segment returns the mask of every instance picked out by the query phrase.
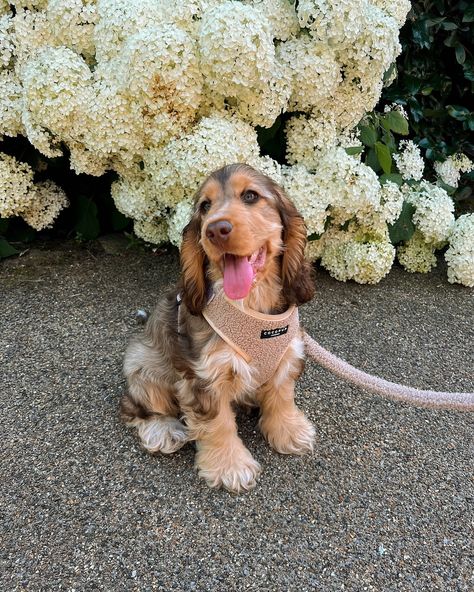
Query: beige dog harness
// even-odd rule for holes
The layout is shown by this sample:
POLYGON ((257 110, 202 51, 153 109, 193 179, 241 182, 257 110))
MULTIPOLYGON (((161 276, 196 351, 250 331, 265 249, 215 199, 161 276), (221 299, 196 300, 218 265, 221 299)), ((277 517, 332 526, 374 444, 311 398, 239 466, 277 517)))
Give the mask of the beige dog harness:
POLYGON ((259 386, 268 381, 276 370, 292 339, 298 334, 299 325, 298 308, 293 305, 286 312, 275 315, 264 314, 247 308, 243 309, 234 301, 227 298, 223 290, 219 290, 208 303, 202 314, 213 330, 256 370, 256 376, 259 386))

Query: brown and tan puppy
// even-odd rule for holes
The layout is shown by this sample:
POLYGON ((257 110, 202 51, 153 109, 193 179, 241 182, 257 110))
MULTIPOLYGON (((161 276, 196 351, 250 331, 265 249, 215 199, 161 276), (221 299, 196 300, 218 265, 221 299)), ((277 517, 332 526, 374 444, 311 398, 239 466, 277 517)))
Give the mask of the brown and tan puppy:
POLYGON ((235 404, 250 404, 260 407, 260 429, 272 447, 282 454, 303 454, 313 450, 314 428, 294 403, 294 384, 304 366, 304 351, 301 331, 293 338, 270 379, 260 386, 251 365, 216 333, 201 314, 212 294, 223 287, 226 296, 233 301, 242 300, 247 308, 264 314, 277 314, 311 299, 314 291, 310 264, 305 259, 306 230, 303 220, 280 187, 269 178, 247 165, 234 164, 215 171, 203 184, 196 195, 194 215, 184 231, 181 252, 182 279, 179 287, 161 301, 147 322, 144 334, 130 343, 125 356, 124 371, 128 384, 128 393, 122 398, 121 415, 128 424, 136 426, 143 446, 151 452, 173 453, 191 439, 196 442, 196 467, 209 486, 240 492, 253 488, 261 468, 239 438, 233 408, 235 404))

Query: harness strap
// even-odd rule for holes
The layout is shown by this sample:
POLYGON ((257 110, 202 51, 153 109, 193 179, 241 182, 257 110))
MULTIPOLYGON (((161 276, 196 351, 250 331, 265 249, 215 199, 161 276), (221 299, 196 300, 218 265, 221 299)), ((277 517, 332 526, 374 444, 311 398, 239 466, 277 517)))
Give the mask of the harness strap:
POLYGON ((285 313, 274 315, 269 315, 248 309, 242 309, 233 301, 227 298, 222 288, 208 303, 202 314, 213 330, 248 363, 252 365, 259 386, 268 381, 274 373, 294 337, 298 334, 299 328, 298 308, 292 305, 285 313))

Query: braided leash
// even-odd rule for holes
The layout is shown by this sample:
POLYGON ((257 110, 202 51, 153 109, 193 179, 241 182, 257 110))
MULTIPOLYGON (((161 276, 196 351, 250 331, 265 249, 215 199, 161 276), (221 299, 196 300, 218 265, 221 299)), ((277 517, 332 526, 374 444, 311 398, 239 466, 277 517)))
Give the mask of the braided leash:
POLYGON ((438 409, 447 409, 465 411, 474 411, 474 393, 455 393, 417 389, 388 381, 366 373, 356 368, 325 349, 305 332, 304 339, 306 350, 310 357, 320 365, 341 378, 371 392, 393 400, 405 402, 420 407, 438 409))

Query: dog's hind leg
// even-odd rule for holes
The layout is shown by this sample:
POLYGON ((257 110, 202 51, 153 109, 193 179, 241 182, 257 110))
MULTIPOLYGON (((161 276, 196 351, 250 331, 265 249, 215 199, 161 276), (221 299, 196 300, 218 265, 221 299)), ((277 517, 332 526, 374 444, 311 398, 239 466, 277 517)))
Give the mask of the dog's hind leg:
POLYGON ((121 417, 129 425, 137 427, 142 446, 151 453, 159 452, 169 454, 179 450, 188 440, 187 428, 177 417, 178 411, 176 406, 170 403, 169 395, 163 396, 162 389, 155 384, 136 381, 129 384, 129 392, 123 396, 121 403, 121 417), (153 405, 146 405, 150 400, 153 405))
POLYGON ((139 437, 144 448, 150 452, 158 452, 169 454, 181 448, 188 440, 187 427, 178 419, 179 407, 174 394, 174 386, 167 381, 165 376, 157 374, 156 370, 157 366, 147 365, 146 361, 150 362, 150 350, 145 344, 135 343, 128 351, 125 360, 124 369, 128 384, 128 391, 123 397, 121 403, 121 416, 126 424, 137 427, 139 437), (149 356, 134 356, 140 349, 142 354, 146 348, 149 356), (141 365, 133 363, 139 358, 141 359, 141 365))

